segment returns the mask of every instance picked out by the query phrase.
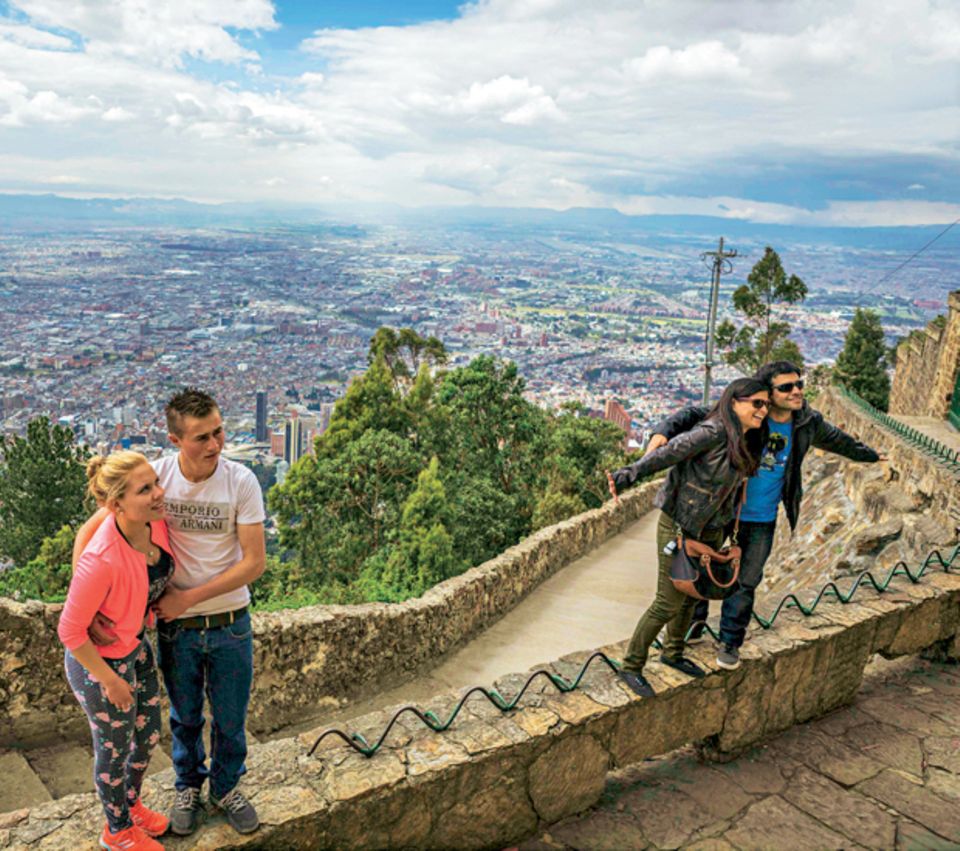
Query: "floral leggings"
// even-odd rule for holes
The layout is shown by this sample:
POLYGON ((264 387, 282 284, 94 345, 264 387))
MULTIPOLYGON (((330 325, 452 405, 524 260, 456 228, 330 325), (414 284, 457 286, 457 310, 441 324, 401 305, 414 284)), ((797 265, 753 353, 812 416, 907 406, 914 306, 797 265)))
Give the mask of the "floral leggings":
POLYGON ((105 659, 108 665, 130 684, 135 699, 126 713, 111 703, 100 685, 73 656, 68 650, 65 655, 65 666, 68 682, 90 722, 95 753, 94 780, 111 831, 115 833, 132 825, 128 807, 137 801, 152 750, 159 740, 161 716, 158 676, 153 651, 146 639, 126 657, 118 659, 105 659))

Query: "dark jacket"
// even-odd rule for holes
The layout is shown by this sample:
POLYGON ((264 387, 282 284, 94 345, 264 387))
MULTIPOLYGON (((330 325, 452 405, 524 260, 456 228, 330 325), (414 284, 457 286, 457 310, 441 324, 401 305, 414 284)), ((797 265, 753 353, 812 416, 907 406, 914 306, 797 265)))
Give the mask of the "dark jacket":
MULTIPOLYGON (((804 457, 811 446, 841 455, 855 461, 872 462, 879 460, 878 453, 825 420, 821 414, 804 402, 803 408, 793 413, 793 429, 790 454, 785 472, 782 497, 791 530, 796 528, 803 493, 801 467, 804 457)), ((708 409, 696 406, 690 406, 663 420, 654 427, 653 433, 663 435, 671 441, 692 429, 706 417, 708 409)))
POLYGON ((742 475, 730 464, 724 427, 719 420, 712 419, 694 425, 663 447, 616 471, 613 476, 618 492, 640 479, 670 467, 670 472, 654 502, 693 538, 700 537, 704 528, 723 528, 734 518, 742 475))

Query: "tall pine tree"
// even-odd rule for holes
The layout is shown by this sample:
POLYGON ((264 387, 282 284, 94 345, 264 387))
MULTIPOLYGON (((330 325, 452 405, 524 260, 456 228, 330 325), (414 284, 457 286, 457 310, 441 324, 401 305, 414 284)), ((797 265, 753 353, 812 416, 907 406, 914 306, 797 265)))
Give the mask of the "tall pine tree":
POLYGON ((86 482, 85 462, 89 454, 87 448, 76 445, 72 431, 65 427, 51 424, 47 417, 37 417, 28 423, 26 437, 10 436, 0 439, 0 558, 6 558, 21 566, 37 555, 44 539, 55 534, 65 525, 76 525, 86 516, 85 493, 86 482))
POLYGON ((837 359, 833 373, 836 380, 882 411, 887 411, 890 391, 890 379, 887 371, 888 361, 888 350, 879 316, 875 311, 858 308, 846 334, 844 347, 837 359))

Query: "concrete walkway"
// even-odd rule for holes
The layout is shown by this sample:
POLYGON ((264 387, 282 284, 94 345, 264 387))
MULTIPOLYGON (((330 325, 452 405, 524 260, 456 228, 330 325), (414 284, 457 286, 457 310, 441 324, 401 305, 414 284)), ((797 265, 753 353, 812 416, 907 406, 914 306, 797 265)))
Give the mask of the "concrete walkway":
POLYGON ((520 847, 522 851, 629 849, 697 849, 701 851, 728 851, 732 849, 901 849, 959 849, 960 839, 960 667, 905 659, 883 665, 887 672, 872 675, 852 706, 795 728, 733 762, 723 765, 698 763, 690 749, 634 766, 609 778, 602 803, 582 815, 554 824, 520 847))
POLYGON ((930 417, 912 417, 896 415, 895 419, 938 441, 950 449, 960 452, 960 432, 956 429, 946 420, 930 417))
POLYGON ((656 587, 656 526, 660 511, 652 511, 611 539, 549 578, 500 620, 419 679, 396 688, 386 690, 337 710, 328 710, 270 734, 269 741, 405 703, 424 704, 436 695, 475 685, 491 685, 498 677, 545 663, 575 651, 616 643, 630 636, 640 616, 653 599, 656 587))

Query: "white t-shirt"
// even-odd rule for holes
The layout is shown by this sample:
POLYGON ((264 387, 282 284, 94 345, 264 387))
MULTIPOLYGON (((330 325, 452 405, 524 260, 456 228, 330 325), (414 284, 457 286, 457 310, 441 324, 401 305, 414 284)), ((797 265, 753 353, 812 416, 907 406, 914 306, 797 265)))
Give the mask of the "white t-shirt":
MULTIPOLYGON (((173 585, 183 589, 196 587, 206 583, 237 563, 243 557, 236 529, 238 523, 243 525, 263 523, 265 515, 261 490, 256 476, 245 466, 221 457, 214 475, 199 483, 190 482, 181 473, 177 453, 156 459, 152 464, 165 491, 165 515, 177 568, 173 585)), ((187 610, 182 617, 231 611, 247 605, 250 599, 248 588, 243 586, 230 592, 207 600, 187 610)))

